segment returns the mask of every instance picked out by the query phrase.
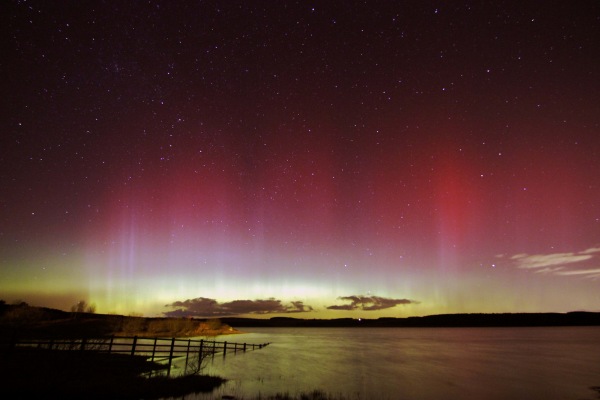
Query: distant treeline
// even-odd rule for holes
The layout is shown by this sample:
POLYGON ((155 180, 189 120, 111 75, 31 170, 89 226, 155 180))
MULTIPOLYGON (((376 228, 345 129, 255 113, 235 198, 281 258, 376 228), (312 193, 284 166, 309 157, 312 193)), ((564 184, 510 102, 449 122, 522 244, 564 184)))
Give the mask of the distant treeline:
POLYGON ((31 307, 26 304, 9 305, 0 300, 0 334, 7 328, 29 325, 39 325, 49 334, 55 329, 61 333, 66 329, 74 335, 81 333, 94 333, 98 335, 107 335, 119 331, 142 332, 155 325, 168 325, 173 320, 192 322, 204 321, 210 329, 250 327, 522 327, 545 326, 600 326, 600 312, 589 312, 579 311, 564 313, 492 313, 446 314, 401 318, 360 319, 352 318, 326 319, 309 319, 285 317, 275 317, 268 319, 231 317, 209 318, 178 318, 156 317, 152 318, 79 312, 70 312, 42 307, 31 307), (50 325, 46 323, 53 320, 64 320, 60 326, 50 325))
POLYGON ((268 319, 239 318, 233 317, 221 318, 222 322, 235 327, 378 327, 523 327, 546 326, 600 326, 600 313, 592 312, 571 312, 567 313, 513 313, 491 314, 447 314, 418 317, 397 318, 361 319, 344 318, 336 319, 305 319, 281 317, 276 317, 268 319))

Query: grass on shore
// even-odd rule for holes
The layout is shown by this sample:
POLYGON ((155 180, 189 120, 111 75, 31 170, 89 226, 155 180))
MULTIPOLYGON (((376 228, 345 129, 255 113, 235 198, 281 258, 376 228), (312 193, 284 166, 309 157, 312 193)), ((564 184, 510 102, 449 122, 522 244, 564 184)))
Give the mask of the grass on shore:
POLYGON ((161 376, 146 378, 141 374, 163 370, 165 365, 147 361, 145 357, 121 354, 63 351, 51 351, 35 349, 16 349, 0 357, 0 375, 2 382, 0 391, 5 394, 17 395, 23 397, 107 399, 155 399, 163 397, 176 397, 196 392, 208 392, 221 385, 225 380, 218 377, 194 375, 172 378, 161 376))
POLYGON ((310 392, 302 392, 297 395, 291 395, 288 393, 278 393, 274 395, 265 397, 259 396, 253 400, 348 400, 347 398, 341 395, 334 395, 326 393, 320 390, 314 390, 310 392))
POLYGON ((48 350, 34 348, 10 347, 13 338, 67 338, 105 337, 117 334, 126 335, 175 337, 200 335, 204 336, 238 332, 217 320, 193 320, 178 318, 149 318, 112 315, 99 315, 91 313, 69 313, 58 310, 36 307, 31 307, 26 304, 8 305, 0 301, 0 393, 5 397, 13 398, 112 399, 155 399, 163 397, 178 397, 197 392, 209 392, 223 383, 225 379, 197 374, 168 378, 164 376, 165 365, 149 361, 146 357, 123 354, 48 350))

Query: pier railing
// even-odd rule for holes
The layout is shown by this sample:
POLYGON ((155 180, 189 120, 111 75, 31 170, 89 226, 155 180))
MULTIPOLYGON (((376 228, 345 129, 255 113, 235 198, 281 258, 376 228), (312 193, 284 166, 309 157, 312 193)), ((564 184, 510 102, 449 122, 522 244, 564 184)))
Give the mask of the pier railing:
POLYGON ((129 354, 133 356, 144 356, 153 361, 167 364, 167 376, 170 375, 172 364, 175 359, 185 357, 185 371, 188 371, 188 363, 193 366, 192 370, 196 372, 200 370, 202 361, 207 357, 221 352, 224 357, 228 354, 262 349, 270 343, 259 344, 191 339, 129 336, 109 336, 111 337, 71 339, 20 339, 12 341, 10 348, 33 348, 58 351, 78 351, 83 352, 88 351, 119 354, 129 354))

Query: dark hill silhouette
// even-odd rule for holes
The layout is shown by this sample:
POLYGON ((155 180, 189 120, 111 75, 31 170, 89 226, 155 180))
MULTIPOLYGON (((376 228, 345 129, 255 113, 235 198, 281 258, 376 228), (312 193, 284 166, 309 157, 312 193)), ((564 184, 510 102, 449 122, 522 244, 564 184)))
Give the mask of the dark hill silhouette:
POLYGON ((594 312, 578 312, 564 313, 510 313, 488 314, 481 313, 473 314, 444 314, 419 317, 397 318, 362 319, 343 318, 337 319, 303 319, 283 317, 277 317, 269 319, 237 318, 233 317, 221 318, 222 322, 234 327, 523 327, 546 326, 600 326, 600 313, 594 312))
POLYGON ((20 336, 77 337, 104 336, 114 334, 124 334, 146 336, 187 336, 212 335, 238 332, 233 328, 252 327, 523 327, 546 326, 600 326, 600 313, 579 311, 564 313, 483 313, 461 314, 443 314, 418 317, 396 318, 390 317, 371 319, 339 318, 335 319, 308 319, 285 317, 274 317, 269 319, 253 318, 229 317, 217 319, 151 318, 104 314, 68 312, 44 307, 32 307, 24 304, 18 305, 0 304, 0 336, 8 336, 16 333, 20 336))
POLYGON ((14 337, 25 338, 29 337, 62 338, 102 337, 114 335, 123 336, 145 336, 176 337, 209 336, 240 333, 217 319, 159 318, 90 313, 86 312, 69 312, 43 307, 33 307, 24 303, 17 305, 0 305, 0 338, 9 338, 14 337))

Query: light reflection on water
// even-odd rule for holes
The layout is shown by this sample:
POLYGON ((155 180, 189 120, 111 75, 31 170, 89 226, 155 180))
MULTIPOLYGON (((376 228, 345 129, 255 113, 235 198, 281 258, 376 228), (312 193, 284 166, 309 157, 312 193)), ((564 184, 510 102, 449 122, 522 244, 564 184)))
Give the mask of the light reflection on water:
POLYGON ((219 399, 225 395, 248 399, 279 393, 288 393, 292 395, 317 389, 333 395, 342 395, 347 399, 543 399, 581 400, 598 398, 590 386, 600 386, 600 327, 553 327, 549 328, 280 328, 246 328, 247 334, 217 338, 234 342, 260 343, 271 342, 266 348, 250 352, 215 356, 206 363, 204 373, 224 377, 230 381, 210 394, 200 394, 184 397, 189 400, 219 399))

